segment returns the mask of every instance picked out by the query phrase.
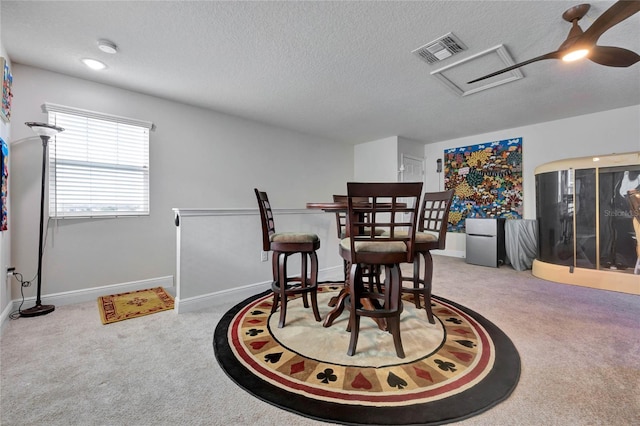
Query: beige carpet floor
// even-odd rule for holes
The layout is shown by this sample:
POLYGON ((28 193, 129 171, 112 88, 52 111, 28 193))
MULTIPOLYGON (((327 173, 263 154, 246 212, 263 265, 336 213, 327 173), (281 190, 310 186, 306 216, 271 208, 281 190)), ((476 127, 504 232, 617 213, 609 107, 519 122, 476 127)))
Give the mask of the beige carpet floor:
MULTIPOLYGON (((61 306, 45 317, 17 319, 7 324, 0 339, 0 424, 4 426, 29 424, 70 425, 314 425, 324 424, 276 408, 253 397, 233 383, 217 365, 212 348, 213 333, 218 320, 232 305, 216 306, 197 312, 178 315, 169 311, 108 325, 101 325, 95 302, 61 306)), ((434 293, 463 305, 481 314, 502 329, 512 340, 521 355, 522 372, 519 384, 510 398, 483 414, 458 423, 464 425, 640 425, 640 297, 636 296, 548 282, 533 277, 529 271, 518 272, 506 265, 498 269, 466 264, 462 259, 435 256, 434 293)))

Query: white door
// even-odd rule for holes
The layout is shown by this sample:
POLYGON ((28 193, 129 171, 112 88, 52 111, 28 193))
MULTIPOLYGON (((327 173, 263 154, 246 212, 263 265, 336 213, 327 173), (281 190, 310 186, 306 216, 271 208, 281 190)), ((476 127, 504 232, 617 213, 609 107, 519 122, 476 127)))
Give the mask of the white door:
MULTIPOLYGON (((404 154, 402 154, 402 161, 400 179, 401 182, 423 182, 424 185, 424 174, 425 162, 423 158, 412 157, 404 154)), ((408 220, 408 217, 405 217, 405 220, 408 220)))
POLYGON ((413 157, 402 154, 401 177, 401 182, 423 182, 424 178, 424 159, 422 158, 413 157))

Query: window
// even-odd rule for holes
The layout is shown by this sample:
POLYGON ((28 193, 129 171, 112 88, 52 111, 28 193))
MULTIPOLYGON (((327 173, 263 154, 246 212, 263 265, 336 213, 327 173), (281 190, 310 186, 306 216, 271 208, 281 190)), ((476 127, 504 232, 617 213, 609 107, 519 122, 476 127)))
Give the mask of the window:
POLYGON ((64 131, 52 138, 49 147, 49 207, 50 217, 58 218, 120 216, 137 216, 149 214, 149 130, 153 127, 152 123, 51 104, 45 104, 42 109, 49 114, 49 123, 62 127, 64 131))

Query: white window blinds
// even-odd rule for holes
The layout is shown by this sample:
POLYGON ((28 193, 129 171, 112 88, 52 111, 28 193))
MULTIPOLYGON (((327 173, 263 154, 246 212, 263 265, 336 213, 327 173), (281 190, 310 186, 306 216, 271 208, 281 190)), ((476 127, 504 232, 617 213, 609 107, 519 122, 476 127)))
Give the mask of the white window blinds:
POLYGON ((149 130, 153 127, 152 123, 145 122, 46 103, 42 108, 49 114, 49 123, 66 129, 51 139, 49 147, 49 206, 50 216, 55 218, 76 217, 125 216, 149 215, 149 130))

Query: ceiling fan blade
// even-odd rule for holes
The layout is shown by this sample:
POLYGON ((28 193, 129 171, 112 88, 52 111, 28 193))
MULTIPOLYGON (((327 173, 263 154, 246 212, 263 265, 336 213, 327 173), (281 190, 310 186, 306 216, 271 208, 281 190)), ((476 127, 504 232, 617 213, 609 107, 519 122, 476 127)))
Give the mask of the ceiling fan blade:
POLYGON ((634 1, 620 0, 599 16, 584 33, 582 40, 595 44, 600 36, 607 30, 640 11, 640 1, 634 1))
POLYGON ((490 78, 495 76, 529 64, 535 62, 542 60, 551 59, 560 59, 560 51, 555 51, 531 59, 508 67, 503 69, 484 76, 471 81, 467 82, 467 84, 471 84, 485 79, 490 78))
POLYGON ((601 65, 616 67, 628 67, 640 61, 640 55, 632 51, 623 48, 604 46, 595 46, 592 50, 589 56, 590 60, 601 65))

